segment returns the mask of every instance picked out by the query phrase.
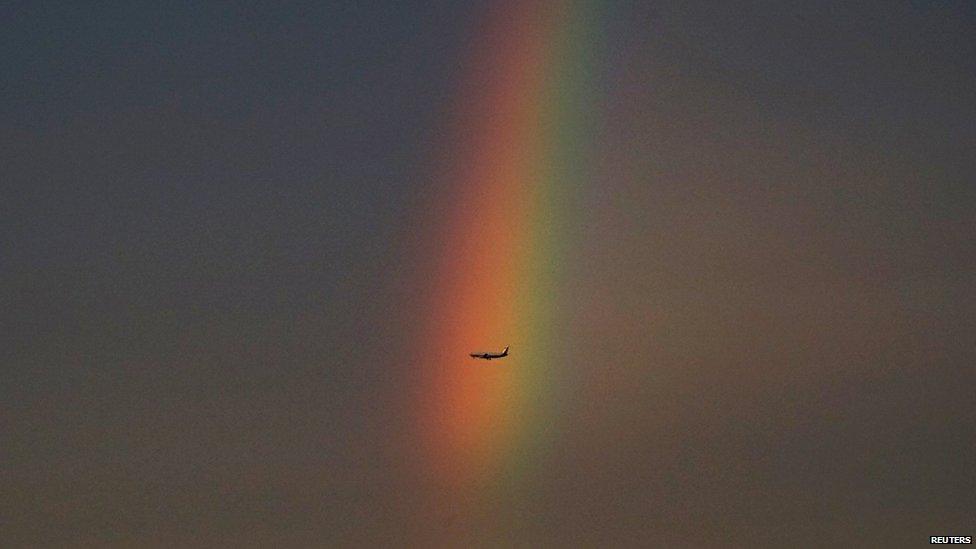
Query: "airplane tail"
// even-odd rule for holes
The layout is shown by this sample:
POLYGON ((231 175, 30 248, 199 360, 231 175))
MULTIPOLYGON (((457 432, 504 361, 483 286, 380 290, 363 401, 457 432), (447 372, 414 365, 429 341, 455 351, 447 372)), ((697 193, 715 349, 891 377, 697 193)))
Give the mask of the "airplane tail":
POLYGON ((509 347, 510 346, 506 346, 503 351, 502 356, 506 356, 508 355, 509 347))

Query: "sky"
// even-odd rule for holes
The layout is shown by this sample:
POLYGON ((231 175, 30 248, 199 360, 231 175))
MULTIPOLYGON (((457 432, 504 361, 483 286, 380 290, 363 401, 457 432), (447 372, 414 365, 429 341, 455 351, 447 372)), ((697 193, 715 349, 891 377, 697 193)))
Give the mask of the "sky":
POLYGON ((5 546, 549 546, 757 546, 849 544, 915 546, 935 536, 976 533, 976 292, 976 4, 963 0, 897 2, 504 0, 499 2, 109 3, 87 7, 19 1, 5 7, 0 72, 0 543, 5 546), (512 355, 489 364, 466 355, 507 346, 512 355))

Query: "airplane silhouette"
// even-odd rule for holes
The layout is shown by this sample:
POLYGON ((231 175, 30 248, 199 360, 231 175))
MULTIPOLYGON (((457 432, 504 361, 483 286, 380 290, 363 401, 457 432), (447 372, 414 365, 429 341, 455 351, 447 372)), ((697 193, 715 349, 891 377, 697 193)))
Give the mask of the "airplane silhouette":
POLYGON ((479 354, 477 353, 472 353, 469 355, 473 358, 476 358, 488 360, 505 357, 508 356, 509 346, 506 346, 501 353, 491 353, 487 352, 479 354))

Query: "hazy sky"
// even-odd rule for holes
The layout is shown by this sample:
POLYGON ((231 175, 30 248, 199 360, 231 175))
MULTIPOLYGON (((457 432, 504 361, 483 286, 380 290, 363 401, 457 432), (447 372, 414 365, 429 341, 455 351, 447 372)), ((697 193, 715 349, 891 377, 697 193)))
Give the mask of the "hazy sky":
POLYGON ((929 535, 976 535, 976 76, 976 2, 776 2, 604 2, 596 25, 605 30, 598 87, 600 118, 578 240, 567 260, 572 381, 564 387, 561 429, 517 517, 452 510, 436 503, 445 488, 418 468, 412 409, 422 357, 411 356, 425 306, 414 287, 428 260, 416 235, 439 224, 446 133, 490 4, 466 2, 324 2, 305 5, 135 2, 84 7, 20 1, 3 8, 0 69, 0 545, 288 545, 437 543, 638 545, 925 544, 929 535))

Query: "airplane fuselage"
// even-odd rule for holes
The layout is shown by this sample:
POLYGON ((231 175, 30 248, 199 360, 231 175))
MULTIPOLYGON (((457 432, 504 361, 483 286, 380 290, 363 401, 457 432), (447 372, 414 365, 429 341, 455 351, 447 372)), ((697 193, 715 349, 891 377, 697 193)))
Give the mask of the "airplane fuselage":
POLYGON ((500 358, 508 356, 508 351, 509 347, 507 347, 500 353, 483 353, 479 354, 475 353, 470 354, 471 358, 475 358, 489 360, 500 358))

